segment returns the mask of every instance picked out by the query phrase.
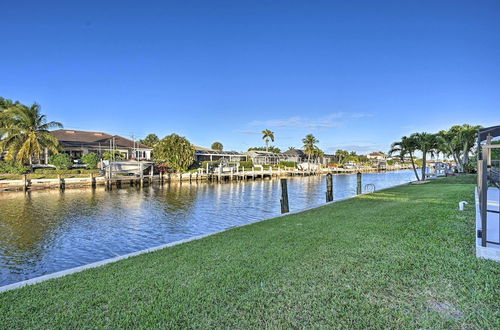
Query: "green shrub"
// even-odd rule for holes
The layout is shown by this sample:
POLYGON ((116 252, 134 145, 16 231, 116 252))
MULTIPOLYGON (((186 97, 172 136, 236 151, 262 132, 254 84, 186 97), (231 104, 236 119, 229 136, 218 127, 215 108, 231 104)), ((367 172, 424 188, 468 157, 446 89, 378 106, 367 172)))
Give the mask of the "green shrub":
POLYGON ((295 168, 297 165, 297 163, 292 161, 282 161, 278 164, 281 166, 286 167, 291 167, 295 168))
POLYGON ((240 161, 239 165, 241 166, 239 167, 252 168, 254 166, 252 161, 250 160, 248 161, 240 161))
POLYGON ((99 162, 99 156, 95 153, 89 153, 82 156, 81 159, 84 164, 86 164, 88 169, 96 169, 99 162))
POLYGON ((35 174, 56 175, 65 175, 84 174, 99 174, 99 170, 97 169, 49 169, 43 168, 45 169, 35 169, 34 172, 35 174))
POLYGON ((72 167, 72 162, 70 156, 67 154, 59 153, 61 154, 56 154, 51 156, 49 159, 49 164, 53 165, 58 169, 68 169, 72 167))
POLYGON ((0 162, 0 173, 18 174, 22 174, 26 173, 30 171, 30 167, 29 166, 25 166, 19 163, 13 162, 0 162))
POLYGON ((107 151, 103 153, 103 158, 104 160, 113 161, 119 161, 124 160, 126 159, 126 155, 117 150, 115 150, 114 153, 110 151, 107 151))

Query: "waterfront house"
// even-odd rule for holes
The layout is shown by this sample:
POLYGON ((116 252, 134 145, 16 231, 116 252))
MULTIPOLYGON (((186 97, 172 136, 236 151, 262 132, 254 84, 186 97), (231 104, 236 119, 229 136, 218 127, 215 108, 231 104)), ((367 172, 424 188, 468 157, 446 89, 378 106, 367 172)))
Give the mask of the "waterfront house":
POLYGON ((307 160, 307 156, 304 152, 303 150, 297 149, 290 149, 282 153, 284 155, 288 158, 287 159, 286 161, 299 163, 305 161, 303 160, 307 160))
POLYGON ((381 152, 372 152, 366 156, 369 160, 377 162, 380 161, 386 161, 388 156, 381 152))
POLYGON ((252 160, 253 164, 258 165, 274 165, 278 164, 282 161, 287 161, 287 156, 267 151, 257 150, 251 150, 244 153, 248 156, 248 160, 252 160))
MULTIPOLYGON (((60 129, 51 132, 60 142, 63 149, 62 152, 68 154, 74 160, 78 160, 84 155, 90 153, 95 153, 101 155, 105 152, 115 150, 123 154, 127 160, 131 159, 142 160, 150 160, 151 156, 152 148, 140 143, 124 137, 100 132, 60 129)), ((47 152, 44 157, 47 158, 47 152)))
POLYGON ((222 151, 210 149, 195 145, 193 145, 195 152, 195 160, 199 163, 206 161, 218 161, 222 160, 231 161, 246 161, 248 156, 240 152, 232 151, 222 151))

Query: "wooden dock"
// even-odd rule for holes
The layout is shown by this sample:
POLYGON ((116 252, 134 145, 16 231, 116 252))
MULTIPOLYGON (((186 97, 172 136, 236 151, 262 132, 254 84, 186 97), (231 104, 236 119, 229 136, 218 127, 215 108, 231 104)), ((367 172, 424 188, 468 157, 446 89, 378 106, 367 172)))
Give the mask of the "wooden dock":
MULTIPOLYGON (((231 171, 212 173, 195 172, 183 173, 162 173, 154 175, 152 174, 140 176, 111 176, 111 178, 103 176, 96 177, 92 175, 88 177, 72 178, 42 179, 31 179, 26 174, 23 180, 4 180, 0 181, 0 191, 17 191, 21 190, 28 191, 44 189, 58 189, 63 190, 69 188, 75 188, 104 186, 108 189, 119 188, 123 186, 134 186, 141 187, 147 185, 158 184, 162 185, 171 182, 188 182, 192 183, 201 182, 218 182, 241 181, 287 177, 321 175, 325 175, 329 173, 336 174, 349 174, 360 173, 381 172, 376 168, 357 168, 353 169, 333 168, 327 168, 319 170, 312 170, 289 168, 276 168, 260 169, 252 168, 251 170, 231 171)), ((389 171, 397 169, 386 169, 389 171)))

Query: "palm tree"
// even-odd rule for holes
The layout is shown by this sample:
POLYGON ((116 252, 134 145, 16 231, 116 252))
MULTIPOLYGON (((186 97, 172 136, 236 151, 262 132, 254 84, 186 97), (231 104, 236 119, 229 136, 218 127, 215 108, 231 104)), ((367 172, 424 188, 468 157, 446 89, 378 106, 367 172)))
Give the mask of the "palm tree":
POLYGON ((432 156, 439 148, 439 141, 436 135, 428 133, 422 132, 424 133, 413 133, 410 137, 414 139, 414 142, 416 149, 422 152, 422 180, 425 180, 426 176, 425 177, 426 169, 426 157, 429 152, 432 156))
POLYGON ((340 164, 343 164, 349 155, 349 152, 345 150, 338 149, 337 151, 336 149, 335 155, 338 159, 340 164))
POLYGON ((406 156, 409 155, 411 162, 417 181, 421 181, 420 180, 416 167, 414 160, 414 153, 416 149, 416 144, 414 138, 410 137, 403 136, 400 141, 392 143, 389 153, 391 155, 395 153, 399 153, 399 157, 403 163, 406 156))
POLYGON ((215 142, 211 145, 211 149, 221 151, 223 150, 223 144, 220 142, 215 142))
POLYGON ((464 166, 468 164, 469 160, 469 155, 471 151, 476 143, 478 128, 479 130, 480 126, 473 126, 468 124, 464 124, 461 131, 459 132, 458 137, 462 145, 462 165, 464 166))
POLYGON ((37 103, 29 107, 23 105, 19 105, 9 108, 4 114, 7 116, 5 124, 0 133, 6 137, 0 143, 0 152, 7 151, 6 159, 11 160, 15 159, 19 162, 32 164, 33 157, 36 156, 39 161, 40 156, 45 148, 55 154, 59 152, 60 142, 48 131, 53 128, 62 128, 62 124, 54 121, 47 122, 46 116, 40 113, 40 107, 37 103))
MULTIPOLYGON (((0 131, 6 124, 9 116, 8 115, 8 110, 11 109, 16 106, 20 105, 19 101, 13 102, 9 99, 5 99, 1 97, 0 98, 0 131)), ((2 132, 0 132, 0 138, 3 136, 2 132)))
POLYGON ((315 145, 320 141, 313 136, 315 135, 309 134, 303 139, 302 139, 304 151, 308 156, 308 162, 310 162, 310 157, 316 153, 317 146, 315 145))
POLYGON ((447 156, 452 156, 458 168, 459 172, 463 172, 466 165, 469 161, 469 155, 476 144, 477 130, 482 126, 474 126, 467 124, 462 125, 456 125, 447 130, 443 130, 439 132, 437 137, 441 151, 447 156))
POLYGON ((274 134, 275 133, 269 130, 269 129, 266 129, 262 131, 263 136, 262 139, 264 139, 266 144, 266 151, 268 151, 268 147, 269 141, 270 139, 273 143, 275 139, 274 134))

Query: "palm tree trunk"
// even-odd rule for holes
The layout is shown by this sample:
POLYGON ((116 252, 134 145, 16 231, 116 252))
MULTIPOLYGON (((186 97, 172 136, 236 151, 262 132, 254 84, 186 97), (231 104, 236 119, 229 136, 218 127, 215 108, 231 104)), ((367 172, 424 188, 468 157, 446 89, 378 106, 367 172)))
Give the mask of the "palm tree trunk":
POLYGON ((426 152, 423 152, 422 165, 422 181, 425 181, 426 177, 426 152))
POLYGON ((465 166, 468 162, 468 145, 469 144, 465 143, 463 150, 462 166, 461 172, 463 172, 465 170, 465 166))
POLYGON ((413 157, 412 152, 409 152, 412 165, 412 167, 414 171, 415 175, 417 179, 417 181, 420 181, 420 179, 418 175, 418 174, 414 161, 413 157))
POLYGON ((463 172, 463 164, 462 159, 459 154, 454 154, 454 158, 456 162, 457 166, 459 172, 463 172))

